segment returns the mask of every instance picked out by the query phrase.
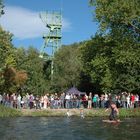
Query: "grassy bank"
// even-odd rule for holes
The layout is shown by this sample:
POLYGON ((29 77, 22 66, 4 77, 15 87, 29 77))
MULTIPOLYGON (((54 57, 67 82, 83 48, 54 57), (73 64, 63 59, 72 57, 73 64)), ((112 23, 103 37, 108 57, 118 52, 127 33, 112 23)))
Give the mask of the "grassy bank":
POLYGON ((12 109, 8 107, 3 107, 5 106, 0 105, 0 117, 13 117, 22 116, 22 112, 15 109, 12 109))
MULTIPOLYGON (((67 116, 67 109, 49 109, 45 110, 22 110, 23 117, 24 116, 37 116, 41 117, 39 116, 52 117, 50 116, 55 117, 59 116, 62 117, 67 116)), ((102 109, 94 110, 96 109, 89 109, 91 110, 87 109, 84 109, 84 115, 88 117, 98 117, 96 116, 100 117, 104 116, 108 116, 108 113, 104 112, 104 110, 102 109)), ((69 112, 71 116, 80 116, 80 113, 81 109, 69 109, 69 112)))
POLYGON ((140 117, 140 108, 136 108, 132 109, 120 109, 119 112, 120 112, 119 116, 122 117, 140 117))
MULTIPOLYGON (((67 113, 67 109, 52 109, 40 110, 30 109, 32 110, 28 109, 20 109, 22 110, 13 109, 1 106, 0 107, 0 117, 9 117, 24 116, 41 117, 60 117, 67 116, 66 113, 67 113)), ((105 117, 109 116, 110 111, 105 112, 105 109, 84 109, 84 113, 85 117, 105 117)), ((140 117, 140 108, 136 108, 138 109, 119 109, 120 112, 119 117, 140 117)), ((81 109, 70 109, 69 111, 72 116, 80 116, 80 113, 81 109)))
MULTIPOLYGON (((55 116, 53 117, 61 116, 59 117, 67 116, 66 113, 67 113, 67 109, 48 109, 46 110, 22 110, 23 117, 24 116, 36 116, 40 117, 41 116, 48 117, 52 117, 55 116)), ((110 112, 111 111, 105 112, 105 109, 84 109, 84 113, 85 117, 105 117, 109 116, 110 112)), ((138 109, 119 109, 120 115, 119 113, 119 117, 140 117, 140 108, 136 108, 138 109)), ((80 116, 80 109, 70 109, 69 111, 72 116, 80 116)))

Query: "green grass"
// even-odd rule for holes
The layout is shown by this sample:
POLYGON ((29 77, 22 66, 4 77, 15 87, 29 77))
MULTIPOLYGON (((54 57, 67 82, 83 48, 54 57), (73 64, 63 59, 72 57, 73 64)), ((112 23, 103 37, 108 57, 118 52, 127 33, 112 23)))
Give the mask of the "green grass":
POLYGON ((15 117, 22 116, 22 115, 21 111, 7 107, 5 107, 1 105, 0 106, 0 117, 15 117))
MULTIPOLYGON (((22 110, 7 108, 9 107, 5 107, 1 105, 0 106, 0 117, 11 117, 24 116, 41 117, 57 117, 68 116, 66 115, 67 109, 53 109, 39 110, 31 109, 33 110, 27 109, 20 109, 22 110)), ((108 117, 110 113, 110 111, 105 112, 105 109, 96 109, 92 108, 94 109, 84 109, 84 113, 85 117, 108 117)), ((120 118, 129 117, 140 117, 140 108, 135 108, 137 109, 119 109, 119 116, 120 118)), ((80 109, 69 109, 70 113, 74 116, 80 116, 80 109)))
POLYGON ((120 109, 120 113, 119 116, 122 117, 140 117, 140 108, 135 108, 133 109, 120 109))
MULTIPOLYGON (((67 109, 48 109, 46 110, 26 110, 22 111, 24 117, 25 116, 35 116, 39 117, 43 116, 50 117, 55 117, 59 116, 57 117, 68 116, 66 115, 67 109)), ((106 112, 105 113, 105 109, 84 109, 84 113, 85 117, 108 117, 110 113, 110 110, 106 112)), ((140 108, 136 108, 138 109, 119 109, 119 113, 120 111, 119 116, 120 118, 125 117, 140 117, 140 108)), ((80 109, 71 109, 69 110, 73 117, 74 116, 80 116, 80 109)))

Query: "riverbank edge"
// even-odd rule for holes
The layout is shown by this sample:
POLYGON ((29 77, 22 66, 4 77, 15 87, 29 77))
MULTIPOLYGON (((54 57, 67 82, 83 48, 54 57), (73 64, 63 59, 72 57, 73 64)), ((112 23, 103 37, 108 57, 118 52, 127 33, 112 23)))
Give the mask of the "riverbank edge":
MULTIPOLYGON (((0 107, 0 117, 22 117, 20 116, 27 117, 62 117, 67 116, 67 113, 68 109, 41 109, 43 110, 35 109, 12 109, 7 107, 1 106, 0 107)), ((105 109, 97 109, 91 108, 93 109, 83 109, 84 115, 86 117, 105 117, 109 116, 110 111, 105 112, 105 109)), ((121 108, 120 110, 119 108, 119 117, 140 117, 140 108, 129 109, 125 109, 121 108)), ((70 116, 80 116, 81 109, 69 109, 69 112, 70 116)))
MULTIPOLYGON (((62 117, 67 116, 67 109, 47 109, 45 110, 21 110, 23 116, 40 117, 62 117)), ((110 113, 110 111, 105 112, 105 109, 83 109, 84 115, 86 117, 108 117, 110 113)), ((140 109, 119 109, 119 116, 120 118, 127 117, 140 117, 140 109)), ((81 109, 69 109, 69 112, 70 116, 80 116, 81 109)))

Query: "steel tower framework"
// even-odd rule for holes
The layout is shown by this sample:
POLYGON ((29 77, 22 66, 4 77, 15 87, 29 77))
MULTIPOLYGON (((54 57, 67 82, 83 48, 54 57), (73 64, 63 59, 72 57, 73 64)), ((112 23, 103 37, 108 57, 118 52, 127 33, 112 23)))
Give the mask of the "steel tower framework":
POLYGON ((3 16, 4 12, 3 10, 4 6, 2 2, 2 0, 0 0, 0 18, 2 14, 3 16))
POLYGON ((62 35, 61 36, 62 22, 62 16, 61 12, 55 11, 49 12, 51 11, 46 11, 48 12, 44 12, 40 13, 40 17, 43 23, 44 23, 48 30, 49 31, 48 34, 43 36, 44 42, 42 48, 41 46, 40 54, 40 58, 42 58, 46 59, 51 60, 51 79, 53 79, 54 67, 54 55, 56 51, 61 45, 61 41, 62 35), (45 50, 46 47, 50 47, 52 51, 51 50, 51 54, 50 56, 46 58, 46 56, 44 56, 45 50))

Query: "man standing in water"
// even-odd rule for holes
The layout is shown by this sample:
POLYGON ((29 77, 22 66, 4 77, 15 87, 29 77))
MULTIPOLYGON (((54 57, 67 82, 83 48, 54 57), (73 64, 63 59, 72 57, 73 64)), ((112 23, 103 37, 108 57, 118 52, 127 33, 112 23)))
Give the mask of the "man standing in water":
MULTIPOLYGON (((119 111, 115 103, 111 102, 110 104, 111 112, 109 116, 109 120, 112 121, 117 121, 117 122, 121 120, 118 119, 119 111)), ((105 111, 106 112, 108 109, 105 110, 105 111)))

